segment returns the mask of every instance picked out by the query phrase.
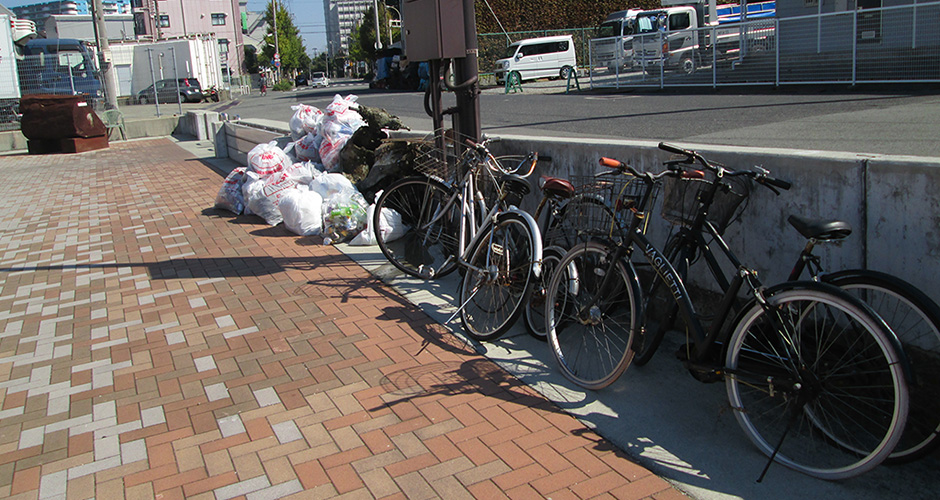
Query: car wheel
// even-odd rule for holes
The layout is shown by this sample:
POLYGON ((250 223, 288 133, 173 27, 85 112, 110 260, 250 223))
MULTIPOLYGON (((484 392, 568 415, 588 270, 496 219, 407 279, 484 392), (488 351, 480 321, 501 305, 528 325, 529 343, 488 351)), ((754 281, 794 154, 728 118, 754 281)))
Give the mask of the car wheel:
POLYGON ((565 66, 561 68, 560 73, 560 78, 566 80, 568 79, 570 74, 573 70, 570 66, 565 66))
POLYGON ((139 104, 144 105, 150 104, 149 103, 149 99, 146 97, 148 96, 140 96, 138 100, 139 104))

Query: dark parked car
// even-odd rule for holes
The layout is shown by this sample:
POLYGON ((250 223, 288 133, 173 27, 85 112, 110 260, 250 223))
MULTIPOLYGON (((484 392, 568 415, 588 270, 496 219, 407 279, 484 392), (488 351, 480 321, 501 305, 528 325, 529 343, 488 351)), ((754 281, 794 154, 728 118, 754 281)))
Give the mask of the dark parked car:
POLYGON ((306 86, 309 84, 307 75, 301 74, 295 78, 295 85, 299 87, 300 86, 306 86))
MULTIPOLYGON (((197 78, 181 78, 177 79, 170 79, 160 80, 156 82, 156 95, 159 99, 159 103, 173 103, 178 101, 178 99, 182 102, 200 102, 205 98, 197 78)), ((141 104, 147 104, 155 102, 154 84, 140 91, 137 95, 137 102, 141 104)))

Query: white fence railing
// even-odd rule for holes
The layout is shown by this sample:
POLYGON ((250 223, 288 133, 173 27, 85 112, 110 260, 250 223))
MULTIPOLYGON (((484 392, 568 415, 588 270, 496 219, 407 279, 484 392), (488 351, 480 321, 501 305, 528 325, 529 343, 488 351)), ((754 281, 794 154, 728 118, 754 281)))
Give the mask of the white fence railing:
POLYGON ((592 88, 748 85, 777 85, 823 83, 901 83, 940 82, 940 1, 914 5, 763 20, 722 27, 590 40, 590 83, 592 88))

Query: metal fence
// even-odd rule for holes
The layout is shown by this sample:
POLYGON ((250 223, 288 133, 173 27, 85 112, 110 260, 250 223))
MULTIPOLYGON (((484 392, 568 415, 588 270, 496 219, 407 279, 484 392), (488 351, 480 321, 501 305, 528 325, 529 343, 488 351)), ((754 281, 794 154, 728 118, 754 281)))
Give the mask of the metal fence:
POLYGON ((589 42, 591 88, 748 85, 895 83, 940 82, 940 12, 940 1, 921 4, 747 22, 733 28, 706 28, 684 32, 691 41, 691 48, 683 48, 666 32, 620 38, 596 39, 589 42), (611 45, 624 48, 611 52, 611 45))
MULTIPOLYGON (((70 95, 86 94, 88 101, 96 111, 101 111, 103 104, 103 88, 93 59, 87 53, 63 51, 57 54, 33 55, 25 56, 16 63, 20 95, 45 94, 70 95)), ((20 129, 19 118, 19 98, 0 99, 0 130, 16 130, 20 129)), ((5 89, 8 93, 14 89, 5 89)))

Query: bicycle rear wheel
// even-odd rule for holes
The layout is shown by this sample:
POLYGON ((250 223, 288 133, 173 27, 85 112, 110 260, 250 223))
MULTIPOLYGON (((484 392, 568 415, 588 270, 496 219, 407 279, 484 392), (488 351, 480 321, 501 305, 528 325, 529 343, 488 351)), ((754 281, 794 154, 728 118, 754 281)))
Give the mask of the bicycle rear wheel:
POLYGON ((472 267, 468 268, 461 282, 459 298, 461 319, 467 333, 476 340, 487 341, 496 339, 509 329, 521 313, 531 288, 535 236, 529 231, 529 226, 521 216, 513 213, 500 214, 496 223, 487 226, 470 255, 469 262, 472 267))
POLYGON ((940 443, 938 436, 940 432, 940 312, 936 303, 912 285, 900 279, 880 272, 865 270, 852 270, 824 276, 824 281, 840 287, 867 304, 882 317, 898 338, 911 366, 912 378, 908 382, 910 398, 910 410, 902 438, 888 459, 888 463, 905 463, 923 457, 936 449, 940 443))
POLYGON ((545 304, 548 287, 558 265, 565 253, 560 247, 551 246, 543 249, 541 272, 539 277, 533 280, 533 289, 523 311, 523 316, 528 332, 534 337, 545 342, 547 338, 547 333, 545 313, 545 304))
POLYGON ((550 344, 561 371, 570 380, 582 387, 595 390, 611 385, 626 369, 633 355, 631 345, 636 324, 636 291, 632 273, 620 261, 611 263, 607 247, 595 242, 576 245, 560 262, 546 293, 546 322, 550 344), (600 290, 607 272, 613 273, 606 290, 600 290))
POLYGON ((456 269, 456 253, 459 215, 459 203, 451 203, 452 192, 444 184, 426 177, 410 177, 397 182, 384 191, 376 203, 372 225, 378 245, 385 257, 398 269, 416 278, 429 279, 443 276, 456 269), (401 215, 404 234, 382 230, 383 211, 394 211, 401 215))
POLYGON ((856 476, 877 466, 890 454, 901 437, 908 408, 908 394, 902 371, 902 362, 881 324, 864 304, 836 288, 812 283, 790 284, 768 297, 766 306, 753 302, 737 322, 726 352, 726 386, 731 406, 739 423, 747 436, 759 449, 777 462, 800 472, 827 480, 837 480, 856 476))

